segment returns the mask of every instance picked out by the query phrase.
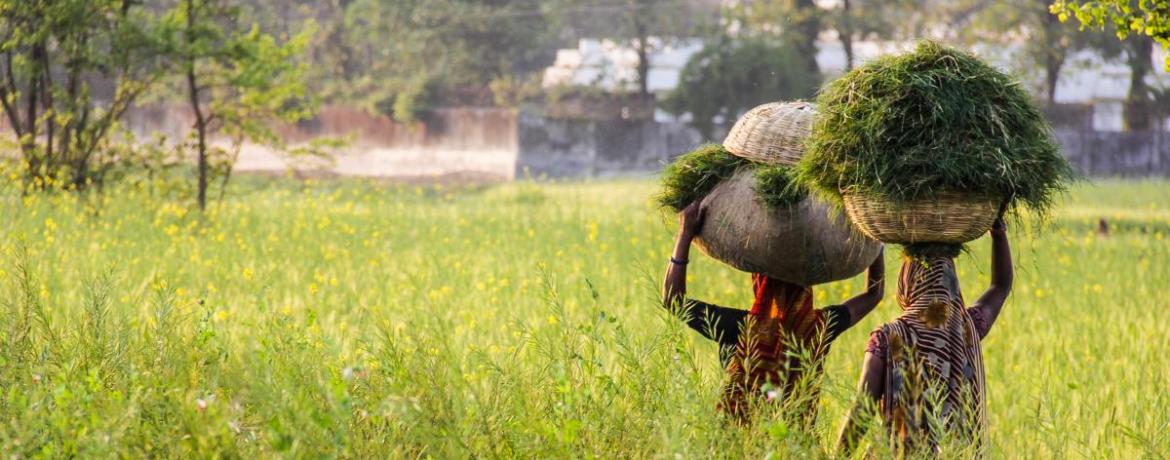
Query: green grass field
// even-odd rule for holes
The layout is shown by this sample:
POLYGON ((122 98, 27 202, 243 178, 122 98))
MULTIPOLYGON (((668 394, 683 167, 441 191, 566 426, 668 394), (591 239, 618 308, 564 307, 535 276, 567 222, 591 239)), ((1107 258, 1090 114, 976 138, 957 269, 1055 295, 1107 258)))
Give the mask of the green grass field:
MULTIPOLYGON (((853 391, 868 331, 899 312, 892 298, 837 341, 828 360, 821 414, 814 433, 802 433, 767 420, 747 428, 725 424, 714 409, 722 378, 714 346, 670 319, 656 303, 675 221, 652 206, 652 181, 557 184, 516 183, 478 189, 422 188, 355 182, 261 184, 247 180, 203 218, 175 200, 153 198, 150 189, 116 188, 99 199, 72 194, 21 196, 9 187, 0 190, 0 445, 6 457, 425 457, 784 458, 831 453, 835 434, 853 391)), ((983 347, 988 371, 991 451, 994 457, 1061 458, 1166 458, 1170 453, 1170 182, 1104 182, 1076 187, 1042 232, 1015 225, 1012 232, 1017 268, 1016 290, 983 347), (1098 217, 1108 218, 1112 232, 1105 238, 1094 233, 1098 217)), ((749 277, 696 254, 690 289, 694 297, 746 309, 751 297, 749 277)), ((987 241, 979 240, 957 261, 967 297, 974 298, 987 285, 987 241)), ((837 303, 860 289, 860 279, 817 288, 817 304, 837 303)), ((897 268, 898 250, 888 250, 890 278, 897 268)))

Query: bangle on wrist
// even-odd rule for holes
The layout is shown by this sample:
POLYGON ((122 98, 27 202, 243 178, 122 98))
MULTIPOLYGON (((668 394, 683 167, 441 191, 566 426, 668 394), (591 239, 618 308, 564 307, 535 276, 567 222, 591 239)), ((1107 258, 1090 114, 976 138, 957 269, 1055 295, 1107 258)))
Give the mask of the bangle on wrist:
POLYGON ((690 260, 680 260, 673 257, 672 258, 671 256, 670 261, 672 264, 684 266, 688 264, 690 260))

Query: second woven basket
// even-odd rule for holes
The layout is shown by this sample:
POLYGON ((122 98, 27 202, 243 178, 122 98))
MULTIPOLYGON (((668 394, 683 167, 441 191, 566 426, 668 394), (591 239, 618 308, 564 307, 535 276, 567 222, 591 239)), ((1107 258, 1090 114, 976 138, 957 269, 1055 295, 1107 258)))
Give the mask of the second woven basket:
POLYGON ((876 197, 843 193, 845 209, 849 217, 862 232, 878 241, 895 244, 932 243, 962 244, 978 238, 988 231, 998 214, 1000 199, 951 193, 943 193, 932 199, 925 199, 897 205, 876 197))
POLYGON ((804 154, 804 142, 809 135, 816 112, 816 106, 810 102, 798 101, 794 102, 775 102, 757 106, 746 113, 735 123, 723 143, 726 150, 734 155, 764 164, 795 165, 804 154))

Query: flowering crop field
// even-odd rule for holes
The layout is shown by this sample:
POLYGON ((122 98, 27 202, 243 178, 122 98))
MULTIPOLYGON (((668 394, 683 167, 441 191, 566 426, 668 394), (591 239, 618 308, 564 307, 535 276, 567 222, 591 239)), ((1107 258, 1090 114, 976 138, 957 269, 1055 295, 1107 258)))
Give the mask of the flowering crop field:
MULTIPOLYGON (((116 186, 99 195, 43 194, 23 197, 10 186, 0 187, 0 447, 6 457, 260 457, 607 458, 808 457, 834 452, 834 436, 853 393, 868 331, 899 313, 892 297, 837 341, 828 359, 820 415, 813 431, 795 430, 766 414, 749 427, 726 423, 714 410, 722 379, 715 347, 673 320, 658 304, 659 286, 674 234, 674 219, 651 205, 654 182, 517 183, 475 188, 414 187, 353 181, 315 183, 247 180, 204 215, 142 187, 116 186)), ((991 452, 994 457, 1113 458, 1170 457, 1170 182, 1101 182, 1076 186, 1044 228, 1016 224, 1011 231, 1017 267, 1016 289, 984 347, 988 372, 991 452), (1099 217, 1108 220, 1109 235, 1096 233, 1099 217)), ((695 253, 690 288, 696 298, 746 309, 751 298, 749 277, 695 253)), ((988 284, 988 242, 983 238, 957 260, 964 288, 970 300, 988 284)), ((861 289, 859 279, 816 288, 817 304, 837 303, 861 289)), ((899 252, 890 248, 887 293, 892 293, 899 252)))

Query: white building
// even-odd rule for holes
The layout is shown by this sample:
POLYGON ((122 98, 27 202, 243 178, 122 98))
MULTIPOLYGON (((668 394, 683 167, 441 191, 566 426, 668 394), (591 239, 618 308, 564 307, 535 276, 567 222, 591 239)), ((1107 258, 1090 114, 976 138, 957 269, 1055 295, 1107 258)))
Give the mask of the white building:
MULTIPOLYGON (((1092 104, 1093 108, 1093 129, 1105 131, 1120 131, 1122 127, 1122 104, 1128 93, 1130 70, 1124 62, 1107 61, 1090 51, 1081 51, 1070 55, 1061 73, 1055 95, 1056 103, 1092 104)), ((542 84, 547 88, 562 85, 595 87, 608 91, 636 91, 637 79, 637 53, 625 44, 608 40, 585 39, 579 41, 577 48, 558 50, 554 64, 545 70, 542 84)), ((702 41, 695 39, 664 41, 654 37, 650 57, 649 90, 659 96, 678 86, 680 73, 690 58, 702 48, 702 41)), ((1020 51, 1018 47, 977 46, 974 51, 998 66, 1032 82, 1035 90, 1042 88, 1042 69, 1023 68, 1016 56, 1020 51)), ((824 33, 818 42, 817 63, 829 79, 844 72, 846 60, 841 42, 831 33, 824 33)), ((853 44, 855 64, 861 64, 880 55, 909 49, 915 46, 910 42, 888 42, 860 41, 853 44)), ((1170 88, 1170 76, 1163 67, 1165 50, 1157 49, 1154 55, 1154 71, 1147 79, 1153 88, 1170 88)), ((670 115, 659 111, 655 117, 661 120, 671 119, 670 115)))
MULTIPOLYGON (((638 57, 635 50, 625 44, 609 40, 581 39, 576 49, 562 49, 557 51, 554 64, 546 69, 543 78, 543 84, 546 88, 561 85, 597 87, 609 91, 637 91, 637 69, 638 57)), ((651 67, 648 76, 648 90, 655 94, 667 92, 678 86, 679 75, 689 59, 702 48, 702 41, 694 39, 683 39, 664 42, 657 38, 650 38, 652 52, 649 57, 651 67)))

